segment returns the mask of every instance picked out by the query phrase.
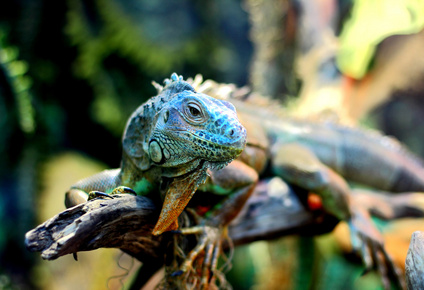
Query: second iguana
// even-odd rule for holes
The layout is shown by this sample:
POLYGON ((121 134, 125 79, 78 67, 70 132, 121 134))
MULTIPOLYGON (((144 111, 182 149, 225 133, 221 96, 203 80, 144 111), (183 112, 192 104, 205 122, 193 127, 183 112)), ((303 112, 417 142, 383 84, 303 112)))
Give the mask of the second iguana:
MULTIPOLYGON (((389 274, 396 276, 400 286, 404 287, 403 278, 385 249, 383 237, 371 220, 368 205, 359 203, 353 196, 353 191, 349 182, 354 182, 376 190, 402 193, 414 191, 424 193, 424 163, 416 156, 411 153, 395 139, 373 131, 344 126, 333 122, 290 118, 281 104, 243 89, 237 89, 234 85, 218 84, 212 81, 202 81, 200 76, 192 82, 198 90, 220 99, 231 101, 236 107, 240 120, 248 132, 246 148, 237 160, 256 170, 262 181, 271 176, 298 187, 301 194, 315 204, 306 204, 312 208, 318 208, 324 212, 347 222, 350 229, 352 246, 360 255, 367 269, 377 267, 381 274, 385 288, 390 288, 389 274), (319 196, 319 204, 314 201, 319 196)), ((410 204, 411 209, 415 208, 423 215, 423 208, 403 194, 402 202, 410 204)), ((208 183, 198 190, 209 191, 208 183)))

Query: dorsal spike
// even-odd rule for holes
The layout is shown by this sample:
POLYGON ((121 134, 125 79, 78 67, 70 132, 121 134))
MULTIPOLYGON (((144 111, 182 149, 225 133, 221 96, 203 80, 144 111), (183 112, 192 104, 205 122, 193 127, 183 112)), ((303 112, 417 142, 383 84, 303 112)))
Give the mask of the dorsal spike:
POLYGON ((150 105, 149 104, 145 104, 143 108, 144 113, 142 114, 147 114, 148 113, 150 109, 150 105))
POLYGON ((157 91, 158 94, 160 94, 163 89, 163 86, 154 81, 152 81, 152 84, 157 91))
POLYGON ((180 77, 174 72, 173 74, 172 72, 171 79, 173 81, 177 81, 182 80, 182 76, 180 80, 180 77))
POLYGON ((168 102, 169 98, 175 94, 185 91, 190 91, 195 92, 195 89, 188 82, 184 81, 182 76, 179 76, 175 73, 173 73, 170 78, 171 79, 165 79, 164 82, 165 85, 160 93, 164 98, 168 102))

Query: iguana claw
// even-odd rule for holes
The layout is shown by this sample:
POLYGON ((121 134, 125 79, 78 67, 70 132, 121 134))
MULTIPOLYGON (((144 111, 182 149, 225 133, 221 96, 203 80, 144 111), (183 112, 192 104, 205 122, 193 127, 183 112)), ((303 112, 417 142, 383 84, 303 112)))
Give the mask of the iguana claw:
POLYGON ((352 247, 354 251, 359 254, 365 266, 364 275, 374 268, 376 267, 381 277, 384 289, 390 289, 391 284, 389 278, 390 276, 394 277, 398 285, 402 289, 406 289, 405 282, 400 270, 396 265, 393 260, 387 252, 384 245, 384 239, 372 223, 369 215, 365 212, 358 210, 354 214, 349 223, 349 225, 351 236, 352 247))
POLYGON ((179 231, 182 235, 199 235, 198 244, 191 250, 178 270, 173 272, 171 276, 176 277, 184 274, 197 276, 201 278, 197 281, 200 285, 200 289, 209 289, 209 286, 214 284, 216 279, 218 259, 222 249, 222 241, 226 236, 226 228, 220 228, 203 225, 204 226, 196 226, 188 228, 184 228, 179 231), (202 265, 199 267, 193 266, 194 262, 202 265), (201 269, 201 271, 196 271, 196 269, 201 269))
POLYGON ((88 197, 87 201, 94 200, 92 199, 99 198, 107 198, 114 199, 112 198, 114 197, 109 194, 99 191, 90 191, 88 195, 88 197))
POLYGON ((137 195, 137 193, 132 189, 128 187, 124 186, 118 186, 120 187, 116 187, 111 193, 111 195, 118 194, 128 194, 137 195))
POLYGON ((116 188, 109 194, 99 191, 93 191, 89 192, 87 201, 97 198, 109 198, 113 199, 114 198, 113 195, 118 194, 130 194, 137 195, 135 191, 132 189, 128 187, 124 186, 120 186, 116 188))

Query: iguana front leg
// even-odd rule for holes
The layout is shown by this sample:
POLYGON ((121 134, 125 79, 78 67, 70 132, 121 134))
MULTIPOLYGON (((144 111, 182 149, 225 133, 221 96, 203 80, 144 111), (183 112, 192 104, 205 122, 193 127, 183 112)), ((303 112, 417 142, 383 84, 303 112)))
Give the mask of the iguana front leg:
POLYGON ((399 271, 387 253, 384 247, 384 241, 381 235, 372 222, 370 217, 368 211, 353 199, 348 185, 344 179, 330 168, 320 162, 316 156, 308 149, 298 144, 291 143, 283 146, 275 147, 273 154, 273 162, 272 166, 274 173, 289 182, 319 195, 322 200, 322 206, 324 210, 340 219, 348 222, 350 228, 352 245, 355 250, 360 253, 363 261, 367 269, 376 266, 382 275, 382 281, 386 289, 390 288, 389 274, 387 269, 396 277, 401 287, 404 287, 403 278, 399 276, 399 271))
POLYGON ((65 206, 68 208, 72 207, 78 204, 86 202, 88 199, 89 192, 94 191, 98 191, 108 193, 112 192, 116 188, 120 185, 120 169, 113 169, 111 170, 105 170, 99 173, 79 181, 75 184, 66 192, 65 197, 65 206))
POLYGON ((180 274, 187 273, 193 270, 193 265, 198 257, 203 257, 203 266, 201 278, 201 287, 206 289, 214 281, 218 258, 221 251, 221 244, 223 240, 227 239, 227 226, 238 214, 253 191, 258 179, 258 175, 254 169, 239 161, 235 160, 226 167, 220 170, 213 170, 209 171, 209 176, 205 184, 200 187, 196 195, 200 195, 204 192, 218 194, 226 196, 222 203, 219 204, 219 207, 208 212, 208 216, 199 220, 199 225, 193 227, 181 229, 179 232, 185 235, 189 235, 193 234, 198 236, 198 243, 188 255, 179 270, 174 274, 180 274))

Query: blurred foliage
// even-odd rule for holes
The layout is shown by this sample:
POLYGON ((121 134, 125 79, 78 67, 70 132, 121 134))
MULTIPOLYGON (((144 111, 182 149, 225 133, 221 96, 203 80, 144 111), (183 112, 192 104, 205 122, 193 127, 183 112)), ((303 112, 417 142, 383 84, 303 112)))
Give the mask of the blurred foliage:
POLYGON ((73 71, 77 77, 87 80, 93 90, 94 99, 91 107, 92 115, 97 122, 103 125, 116 136, 120 136, 127 117, 139 103, 154 94, 153 88, 149 86, 151 79, 164 78, 176 71, 191 75, 200 72, 213 78, 229 79, 242 84, 246 78, 245 73, 248 54, 250 44, 243 38, 233 36, 242 32, 246 33, 247 25, 244 12, 236 7, 236 3, 226 3, 222 1, 207 1, 200 4, 189 1, 172 1, 165 5, 160 1, 99 1, 69 1, 68 21, 65 27, 65 32, 78 53, 75 61, 72 65, 73 71), (236 25, 228 25, 227 17, 239 19, 236 25), (236 49, 241 45, 246 53, 237 53, 236 49), (141 97, 140 92, 149 92, 141 97))
POLYGON ((340 49, 337 56, 337 62, 340 69, 343 73, 354 78, 358 79, 362 78, 366 74, 376 50, 378 44, 383 40, 391 35, 416 33, 424 28, 424 2, 420 0, 406 0, 402 1, 392 0, 369 1, 365 0, 355 0, 351 15, 344 25, 343 30, 340 36, 340 49))
MULTIPOLYGON (((35 127, 34 114, 34 110, 31 104, 32 100, 31 94, 29 90, 32 84, 32 79, 28 76, 26 74, 28 70, 28 63, 18 59, 19 53, 18 48, 6 45, 6 33, 4 30, 0 30, 0 64, 5 75, 7 81, 10 85, 11 93, 15 96, 15 100, 18 113, 19 124, 22 131, 28 134, 34 133, 35 127)), ((7 112, 4 113, 3 121, 7 118, 7 112)))
POLYGON ((252 57, 250 75, 250 84, 253 90, 263 95, 280 99, 284 99, 288 95, 294 96, 298 94, 300 85, 298 77, 294 72, 295 62, 298 46, 296 30, 297 30, 297 17, 300 12, 296 1, 284 0, 246 0, 246 6, 249 12, 251 25, 250 36, 254 45, 254 53, 252 57))

